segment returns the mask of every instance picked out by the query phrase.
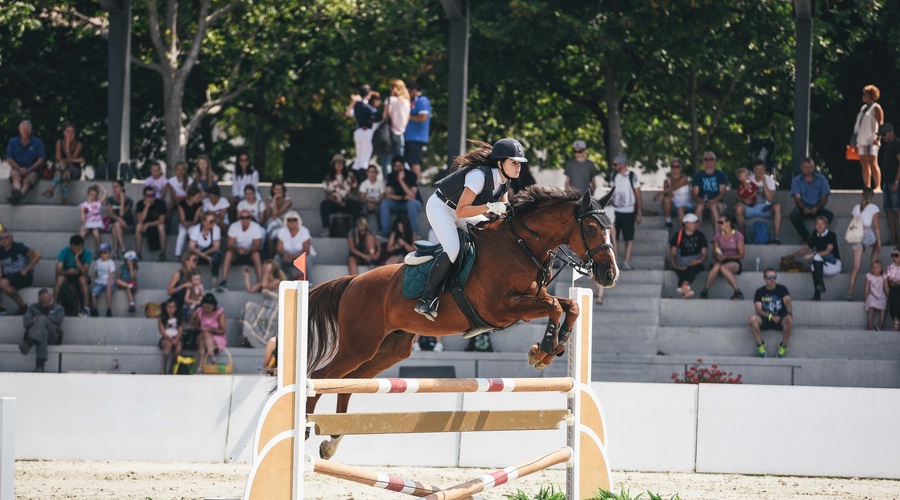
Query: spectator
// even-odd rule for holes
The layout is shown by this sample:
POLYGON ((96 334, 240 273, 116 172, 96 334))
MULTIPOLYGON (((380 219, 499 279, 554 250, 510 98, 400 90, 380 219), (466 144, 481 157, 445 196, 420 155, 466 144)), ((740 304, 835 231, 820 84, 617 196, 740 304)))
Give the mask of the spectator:
POLYGON ((854 301, 855 284, 861 265, 862 256, 867 246, 871 248, 871 262, 875 262, 878 258, 881 248, 880 225, 878 214, 880 210, 873 201, 875 194, 872 188, 863 188, 861 202, 853 207, 851 216, 861 218, 863 226, 863 238, 861 242, 850 244, 853 256, 853 268, 850 274, 849 286, 847 296, 848 301, 854 301))
POLYGON ((160 336, 158 345, 162 351, 161 364, 161 374, 169 373, 169 368, 172 362, 182 351, 182 341, 184 330, 184 320, 179 311, 179 305, 175 300, 170 298, 165 303, 161 314, 158 320, 158 328, 160 336))
POLYGON ((221 191, 219 185, 214 185, 207 190, 208 196, 203 201, 203 212, 212 212, 216 218, 216 223, 224 234, 230 225, 229 210, 231 205, 228 200, 221 196, 221 191))
POLYGON ((390 119, 392 151, 383 156, 381 163, 384 178, 389 175, 392 158, 403 157, 405 153, 405 133, 410 117, 410 95, 403 80, 396 79, 390 82, 390 95, 385 102, 382 119, 390 119))
POLYGON ((117 288, 125 289, 129 304, 128 312, 133 313, 137 310, 134 297, 138 287, 138 277, 139 265, 137 259, 137 255, 135 251, 127 251, 124 255, 124 262, 122 263, 118 277, 115 283, 117 288))
POLYGON ((81 221, 80 235, 84 238, 90 233, 95 242, 95 248, 99 248, 100 244, 100 234, 101 230, 105 230, 105 226, 102 214, 103 203, 106 198, 107 192, 100 184, 94 184, 87 189, 87 200, 83 202, 79 205, 81 221))
POLYGON ((265 349, 263 367, 263 373, 270 376, 277 376, 278 372, 277 361, 278 356, 277 351, 277 335, 268 339, 265 349))
POLYGON ((861 165, 863 187, 875 189, 881 186, 881 174, 877 161, 879 145, 879 138, 877 133, 880 125, 884 122, 884 113, 882 107, 876 102, 880 96, 880 91, 875 85, 867 85, 863 88, 862 95, 863 105, 860 109, 856 118, 853 135, 857 147, 861 165))
MULTIPOLYGON (((184 306, 187 290, 192 286, 191 281, 191 276, 194 270, 196 270, 199 259, 197 255, 189 252, 183 256, 181 268, 174 273, 171 277, 167 287, 167 291, 169 298, 174 300, 178 303, 180 307, 184 306)), ((186 309, 183 309, 185 319, 190 317, 186 309)))
POLYGON ((60 250, 57 257, 56 270, 56 279, 54 289, 54 302, 59 303, 60 290, 64 284, 68 283, 74 286, 80 294, 78 306, 85 316, 91 313, 87 304, 89 299, 88 288, 88 274, 93 258, 91 251, 84 248, 84 238, 79 235, 73 235, 69 241, 69 245, 60 250))
POLYGON ((613 164, 614 169, 609 173, 609 184, 611 188, 617 188, 612 200, 616 221, 616 228, 615 239, 618 240, 620 235, 624 238, 625 245, 624 261, 620 267, 624 270, 632 270, 631 259, 635 228, 635 224, 642 224, 642 205, 641 184, 636 174, 627 168, 627 156, 621 153, 615 157, 613 164))
POLYGON ((564 173, 565 177, 565 188, 568 190, 574 190, 580 194, 589 191, 592 197, 596 189, 596 176, 598 171, 595 163, 586 158, 586 152, 587 146, 585 140, 576 140, 573 144, 575 158, 567 161, 565 165, 564 173))
POLYGON ((381 214, 380 223, 384 236, 387 236, 391 224, 390 219, 392 213, 404 213, 409 221, 413 231, 418 234, 418 225, 419 213, 422 209, 422 203, 419 191, 417 176, 412 172, 405 169, 404 159, 396 156, 393 161, 393 172, 387 177, 385 198, 381 204, 380 210, 381 214))
POLYGON ((264 231, 260 225, 253 221, 249 210, 239 211, 239 221, 230 225, 227 235, 226 253, 224 259, 223 280, 219 283, 218 292, 228 291, 227 279, 232 263, 241 264, 253 264, 257 279, 260 279, 262 263, 260 253, 264 236, 264 231))
POLYGON ((301 277, 311 282, 312 270, 315 264, 316 251, 311 244, 311 235, 308 229, 302 225, 302 219, 296 211, 290 211, 285 214, 286 226, 279 229, 275 237, 275 260, 284 271, 287 276, 296 276, 297 272, 292 263, 302 254, 306 254, 306 276, 301 277))
POLYGON ((113 252, 119 258, 126 249, 123 236, 134 232, 136 225, 133 212, 134 202, 126 193, 124 180, 115 180, 112 184, 112 195, 105 200, 109 222, 109 231, 112 235, 113 247, 113 252))
POLYGON ((38 137, 32 137, 32 124, 30 120, 22 120, 18 126, 19 136, 10 139, 6 151, 6 160, 10 168, 10 181, 12 185, 12 191, 7 200, 11 205, 18 205, 22 199, 38 181, 40 169, 46 163, 46 154, 43 142, 38 137))
POLYGON ((226 323, 224 309, 218 306, 215 296, 211 293, 206 293, 201 302, 201 308, 193 312, 192 324, 198 328, 199 332, 197 340, 199 359, 199 367, 197 373, 202 373, 208 356, 217 354, 226 347, 225 327, 226 323))
POLYGON ((719 220, 720 203, 724 199, 728 183, 727 175, 721 170, 717 168, 717 159, 715 154, 709 150, 703 154, 703 169, 694 174, 692 181, 692 194, 695 206, 695 213, 701 221, 705 210, 710 210, 710 220, 715 221, 719 220))
POLYGON ((279 229, 284 226, 284 215, 292 206, 292 200, 287 194, 285 183, 282 181, 274 181, 270 188, 270 199, 267 206, 265 218, 267 234, 274 236, 279 229))
POLYGON ((793 178, 790 193, 794 199, 796 206, 790 214, 792 224, 804 242, 808 241, 810 234, 803 223, 803 219, 814 219, 824 215, 829 225, 833 219, 834 214, 824 207, 828 202, 831 191, 827 178, 815 172, 815 165, 812 158, 806 156, 801 162, 801 174, 793 178))
POLYGON ((375 266, 379 255, 377 238, 369 229, 368 222, 365 217, 359 217, 356 221, 355 227, 348 235, 348 245, 349 249, 348 264, 348 274, 354 275, 359 273, 359 265, 375 266))
POLYGON ((870 272, 866 274, 865 295, 865 304, 867 312, 867 330, 882 330, 884 323, 886 310, 888 286, 883 262, 880 260, 875 260, 870 267, 870 272), (873 325, 873 317, 876 310, 879 315, 879 319, 877 323, 873 325))
POLYGON ((76 130, 74 124, 68 121, 64 123, 63 137, 56 142, 56 162, 52 184, 42 195, 46 197, 52 197, 57 185, 61 186, 62 199, 60 204, 64 205, 68 203, 69 184, 70 180, 79 180, 82 175, 82 171, 85 161, 82 155, 83 144, 76 139, 76 130))
POLYGON ((270 259, 263 263, 263 276, 255 285, 251 283, 249 268, 244 267, 243 271, 245 286, 248 293, 260 294, 259 299, 255 298, 245 303, 241 316, 242 330, 242 336, 252 347, 265 347, 269 339, 277 337, 278 291, 281 282, 287 278, 275 261, 270 259))
POLYGON ((665 218, 665 228, 670 231, 673 229, 672 220, 673 207, 675 209, 679 227, 681 228, 680 220, 683 220, 685 213, 694 211, 692 200, 690 180, 683 172, 683 161, 677 157, 673 157, 670 162, 670 172, 664 182, 662 191, 654 195, 653 200, 657 201, 662 197, 662 207, 665 218))
POLYGON ((236 206, 241 200, 245 199, 245 189, 248 185, 253 187, 257 199, 260 198, 258 190, 259 180, 259 172, 251 163, 249 153, 243 152, 239 152, 232 182, 232 197, 230 200, 232 206, 236 206))
POLYGON ((676 292, 686 298, 691 298, 694 294, 690 285, 696 277, 703 269, 703 265, 707 257, 708 243, 704 234, 698 228, 700 222, 697 214, 689 213, 684 216, 682 229, 672 235, 669 243, 670 247, 669 255, 671 264, 676 273, 678 285, 676 292))
POLYGON ((810 266, 812 270, 815 292, 812 300, 817 301, 821 300, 821 294, 826 292, 823 276, 831 276, 840 273, 842 268, 836 234, 828 229, 828 219, 824 216, 817 216, 815 225, 816 231, 808 238, 808 248, 801 249, 794 254, 803 258, 810 266))
POLYGON ((211 161, 207 155, 199 155, 197 158, 197 164, 193 176, 198 186, 207 194, 211 188, 218 185, 218 176, 212 169, 211 161))
POLYGON ((786 355, 788 343, 792 334, 793 320, 793 309, 792 300, 788 290, 785 286, 777 283, 777 274, 773 268, 767 268, 764 272, 764 285, 756 290, 754 297, 755 312, 750 316, 748 321, 751 332, 757 344, 757 356, 766 357, 767 353, 766 344, 761 335, 761 331, 774 330, 782 331, 782 340, 778 346, 777 357, 781 358, 786 355))
MULTIPOLYGON (((362 213, 362 204, 353 197, 357 187, 355 177, 346 172, 344 157, 340 154, 335 154, 332 159, 331 166, 323 184, 325 198, 320 204, 320 214, 323 227, 327 230, 330 226, 330 216, 336 212, 347 213, 354 217, 362 213)), ((333 237, 344 235, 329 235, 333 237)))
POLYGON ((735 207, 738 228, 747 233, 746 218, 773 218, 774 230, 773 243, 780 244, 781 204, 774 201, 776 187, 776 183, 773 177, 766 174, 766 165, 764 160, 758 159, 754 161, 752 176, 749 172, 745 173, 740 172, 747 169, 738 169, 737 173, 740 186, 744 186, 745 192, 751 194, 746 197, 741 197, 739 188, 739 201, 735 207))
POLYGON ((237 213, 245 210, 249 212, 253 221, 259 224, 264 228, 266 224, 266 204, 260 198, 256 186, 252 185, 247 185, 244 189, 244 197, 237 205, 237 213))
POLYGON ((355 175, 358 181, 362 179, 371 159, 373 151, 372 140, 374 129, 374 123, 378 110, 370 103, 373 93, 369 85, 360 85, 360 94, 351 94, 351 101, 345 112, 346 116, 355 118, 357 128, 353 134, 356 152, 356 156, 353 166, 355 175))
POLYGON ((212 285, 214 288, 218 286, 219 268, 221 261, 221 230, 215 222, 216 218, 215 214, 211 212, 204 212, 201 216, 200 223, 190 229, 189 236, 190 241, 188 249, 189 253, 198 257, 197 265, 206 262, 211 266, 212 276, 212 285))
POLYGON ((734 290, 731 300, 740 300, 744 298, 743 294, 738 285, 736 276, 742 273, 742 260, 745 254, 745 240, 743 234, 735 229, 734 219, 728 214, 722 214, 717 222, 718 228, 713 239, 713 263, 700 296, 703 300, 708 298, 708 290, 714 282, 716 278, 720 273, 734 290))
POLYGON ((92 263, 91 274, 93 281, 91 288, 91 307, 90 312, 92 317, 97 317, 99 305, 100 295, 105 294, 107 304, 106 317, 112 317, 112 294, 115 289, 117 280, 117 271, 115 262, 110 258, 111 248, 109 243, 101 243, 98 250, 99 258, 92 263))
POLYGON ((34 279, 34 269, 41 259, 41 253, 19 242, 15 242, 11 231, 3 226, 0 230, 0 290, 8 296, 17 304, 18 308, 15 314, 20 315, 25 313, 27 306, 18 291, 31 286, 34 279))
POLYGON ((367 178, 360 184, 359 189, 360 198, 365 204, 365 215, 371 214, 380 215, 380 205, 384 198, 386 189, 384 181, 378 178, 379 168, 371 164, 366 171, 367 178))
POLYGON ((890 244, 900 244, 900 141, 896 141, 896 134, 891 123, 884 123, 878 130, 881 137, 881 144, 879 150, 880 157, 878 161, 881 167, 884 181, 883 186, 883 206, 890 235, 890 244))
POLYGON ((411 170, 421 179, 423 160, 423 151, 429 142, 430 128, 430 122, 432 114, 432 107, 428 98, 423 95, 421 88, 417 82, 411 81, 407 86, 410 95, 411 105, 409 120, 405 132, 405 142, 406 156, 410 164, 411 170))
POLYGON ((192 185, 188 190, 186 198, 178 202, 179 223, 175 249, 175 258, 180 261, 183 253, 185 243, 186 243, 191 228, 199 223, 202 212, 203 198, 205 194, 198 186, 192 185))
POLYGON ((891 263, 888 267, 886 275, 887 283, 889 290, 888 301, 889 299, 889 312, 893 320, 892 331, 900 331, 900 246, 896 246, 891 253, 891 263))
POLYGON ((189 276, 189 281, 190 285, 186 290, 184 297, 184 307, 187 312, 186 316, 190 317, 191 314, 200 307, 201 302, 206 293, 205 289, 202 283, 202 276, 198 269, 194 269, 189 276))
POLYGON ((387 258, 384 264, 393 264, 402 263, 406 255, 411 252, 415 251, 415 245, 412 243, 416 240, 416 236, 411 229, 406 219, 402 217, 398 217, 395 221, 387 242, 386 247, 387 258))
POLYGON ((26 356, 32 347, 36 346, 36 357, 35 372, 44 372, 46 360, 48 359, 48 345, 52 344, 57 345, 61 344, 63 333, 61 326, 64 318, 64 312, 62 307, 54 302, 53 298, 47 289, 41 289, 38 293, 38 302, 30 305, 24 314, 23 321, 26 331, 23 339, 19 345, 20 352, 26 356))
POLYGON ((136 212, 135 242, 138 259, 142 261, 143 235, 147 236, 150 252, 159 251, 158 260, 162 262, 166 261, 166 251, 167 237, 165 224, 166 216, 166 209, 165 202, 156 196, 155 187, 146 185, 143 189, 143 198, 137 203, 136 212))
POLYGON ((150 166, 150 176, 144 180, 144 185, 149 186, 154 188, 154 194, 157 199, 164 200, 165 195, 168 191, 168 179, 163 175, 163 171, 160 162, 153 162, 150 166))
POLYGON ((260 293, 264 290, 277 294, 279 290, 280 283, 288 278, 274 259, 269 259, 264 262, 262 267, 263 271, 261 279, 258 280, 256 284, 252 284, 250 280, 250 271, 249 267, 244 267, 243 272, 246 292, 251 293, 260 293))
POLYGON ((175 164, 175 174, 167 180, 166 192, 164 194, 163 199, 168 198, 167 207, 167 218, 170 222, 170 225, 175 223, 173 215, 177 215, 178 204, 183 201, 188 197, 188 190, 195 181, 187 172, 187 166, 185 162, 180 161, 175 164))

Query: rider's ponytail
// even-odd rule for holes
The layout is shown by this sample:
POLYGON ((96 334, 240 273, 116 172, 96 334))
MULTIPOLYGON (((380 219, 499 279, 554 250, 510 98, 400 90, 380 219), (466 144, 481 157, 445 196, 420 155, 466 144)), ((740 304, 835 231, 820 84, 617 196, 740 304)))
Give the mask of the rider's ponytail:
POLYGON ((493 147, 489 144, 482 141, 474 140, 467 141, 474 144, 479 148, 470 152, 463 156, 457 156, 454 160, 450 168, 450 172, 454 172, 460 168, 485 165, 492 166, 490 157, 493 147))

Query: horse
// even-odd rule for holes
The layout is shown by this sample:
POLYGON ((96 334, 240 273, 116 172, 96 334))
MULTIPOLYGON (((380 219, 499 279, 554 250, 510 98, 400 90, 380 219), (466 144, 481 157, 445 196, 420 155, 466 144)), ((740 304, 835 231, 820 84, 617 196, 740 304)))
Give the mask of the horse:
MULTIPOLYGON (((493 220, 474 230, 476 257, 464 291, 477 312, 485 322, 500 329, 518 322, 550 317, 544 339, 530 347, 528 363, 540 371, 565 351, 565 343, 579 315, 577 302, 548 294, 547 287, 558 251, 566 252, 568 263, 603 287, 614 287, 619 273, 612 247, 611 222, 604 210, 614 191, 595 201, 588 192, 581 194, 552 187, 530 186, 513 198, 506 216, 493 220), (565 245, 582 261, 577 263, 561 245, 565 245)), ((405 263, 376 268, 362 274, 337 278, 313 288, 309 296, 308 370, 311 378, 373 378, 411 355, 414 335, 445 336, 467 331, 471 325, 450 294, 443 292, 438 318, 432 321, 414 311, 415 299, 403 298, 402 283, 405 263)), ((320 455, 326 460, 335 453, 342 436, 332 436, 320 445, 320 455)), ((337 413, 346 413, 351 394, 339 394, 337 400, 337 413)), ((318 396, 307 398, 306 412, 314 413, 318 396)))

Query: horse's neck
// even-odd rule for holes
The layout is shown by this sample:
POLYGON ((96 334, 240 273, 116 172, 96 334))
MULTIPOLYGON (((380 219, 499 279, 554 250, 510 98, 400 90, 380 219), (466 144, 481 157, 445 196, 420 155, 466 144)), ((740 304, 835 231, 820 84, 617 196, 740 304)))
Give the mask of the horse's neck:
POLYGON ((562 202, 540 207, 511 222, 516 233, 536 255, 545 254, 547 250, 554 250, 565 242, 566 237, 575 221, 571 214, 572 208, 571 203, 562 202))

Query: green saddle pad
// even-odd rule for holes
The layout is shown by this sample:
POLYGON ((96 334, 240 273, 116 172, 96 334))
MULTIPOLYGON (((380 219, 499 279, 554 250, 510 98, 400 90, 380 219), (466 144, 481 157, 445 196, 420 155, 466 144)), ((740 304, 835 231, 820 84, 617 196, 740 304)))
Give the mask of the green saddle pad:
MULTIPOLYGON (((412 266, 408 265, 404 265, 403 288, 403 297, 410 299, 418 298, 425 292, 428 276, 434 261, 434 259, 422 264, 412 266)), ((471 272, 475 259, 475 254, 474 245, 469 245, 469 250, 462 256, 463 260, 462 266, 456 277, 461 287, 464 287, 471 272)))

